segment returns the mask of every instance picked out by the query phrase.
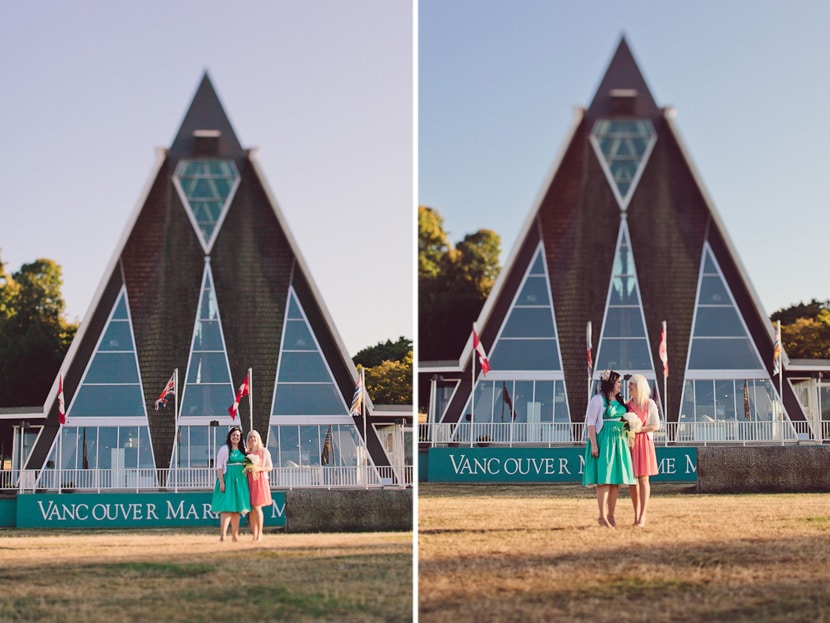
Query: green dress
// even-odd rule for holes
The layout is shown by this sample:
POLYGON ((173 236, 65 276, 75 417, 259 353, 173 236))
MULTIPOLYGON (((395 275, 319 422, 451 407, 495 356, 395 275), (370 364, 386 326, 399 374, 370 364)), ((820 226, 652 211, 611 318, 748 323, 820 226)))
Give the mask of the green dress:
POLYGON ((616 400, 606 403, 603 397, 605 407, 603 413, 603 425, 597 436, 597 443, 599 450, 599 454, 596 458, 592 456, 590 439, 586 446, 583 479, 583 486, 614 484, 615 485, 631 485, 636 484, 628 441, 624 431, 624 424, 621 419, 627 408, 616 400))
POLYGON ((250 513, 250 497, 247 476, 243 473, 245 456, 240 450, 236 449, 230 452, 224 477, 225 489, 224 493, 220 491, 218 477, 215 484, 212 500, 211 511, 216 514, 224 512, 239 513, 250 513))

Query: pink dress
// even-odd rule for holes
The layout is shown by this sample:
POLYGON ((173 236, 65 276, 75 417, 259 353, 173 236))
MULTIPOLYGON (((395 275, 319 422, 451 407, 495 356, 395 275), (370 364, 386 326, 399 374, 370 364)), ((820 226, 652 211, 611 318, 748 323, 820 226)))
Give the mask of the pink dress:
MULTIPOLYGON (((635 436, 634 444, 631 450, 633 469, 635 477, 648 476, 659 474, 655 449, 650 433, 639 432, 635 436)), ((638 407, 630 401, 627 406, 638 416, 645 427, 648 416, 648 412, 651 401, 649 401, 642 407, 638 407)))
POLYGON ((270 454, 267 449, 263 449, 254 453, 248 453, 258 455, 260 459, 260 465, 266 469, 266 471, 260 472, 252 472, 247 474, 250 493, 250 500, 251 506, 271 506, 272 500, 269 478, 269 474, 272 467, 272 462, 270 454))

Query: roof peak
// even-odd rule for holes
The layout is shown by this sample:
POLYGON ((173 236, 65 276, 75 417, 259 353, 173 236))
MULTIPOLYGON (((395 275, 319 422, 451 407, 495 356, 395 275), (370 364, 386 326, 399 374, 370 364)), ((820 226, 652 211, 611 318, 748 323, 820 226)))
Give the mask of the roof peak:
POLYGON ((656 104, 636 61, 626 38, 623 34, 587 112, 587 116, 593 118, 620 117, 632 117, 645 118, 659 115, 659 108, 656 104))
POLYGON ((170 157, 174 159, 188 158, 209 155, 216 157, 237 158, 243 155, 244 151, 234 131, 211 80, 206 68, 169 151, 170 157), (214 139, 210 145, 206 146, 203 141, 197 141, 193 134, 208 135, 214 139))

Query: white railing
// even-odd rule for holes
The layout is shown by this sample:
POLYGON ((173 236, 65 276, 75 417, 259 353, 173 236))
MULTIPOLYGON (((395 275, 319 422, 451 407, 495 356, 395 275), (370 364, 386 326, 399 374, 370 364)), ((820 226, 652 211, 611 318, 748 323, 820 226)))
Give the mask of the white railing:
MULTIPOLYGON (((830 442, 830 422, 822 422, 820 427, 805 421, 790 422, 752 421, 715 421, 694 423, 672 422, 664 425, 662 429, 654 433, 653 437, 656 445, 762 445, 830 442)), ((585 423, 476 423, 462 422, 458 423, 419 424, 419 443, 437 447, 453 446, 488 447, 546 447, 576 445, 585 445, 585 423)))
MULTIPOLYGON (((142 469, 86 469, 0 470, 0 490, 66 492, 96 492, 118 490, 137 491, 172 491, 213 490, 217 474, 213 468, 183 468, 161 469, 142 469)), ((275 468, 268 474, 272 489, 319 488, 376 488, 392 486, 403 487, 411 486, 413 479, 413 466, 391 467, 356 466, 348 467, 320 466, 275 468)))

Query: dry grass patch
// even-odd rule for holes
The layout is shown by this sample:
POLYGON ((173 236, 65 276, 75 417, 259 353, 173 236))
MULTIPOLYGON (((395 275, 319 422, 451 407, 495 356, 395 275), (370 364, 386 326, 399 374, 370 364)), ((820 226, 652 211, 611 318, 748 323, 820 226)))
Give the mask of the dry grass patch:
POLYGON ((470 486, 422 484, 419 491, 419 610, 421 623, 462 620, 491 621, 830 621, 830 597, 826 588, 830 550, 830 497, 821 494, 733 495, 702 495, 677 485, 654 485, 646 529, 632 528, 633 512, 627 492, 619 499, 616 531, 597 527, 594 491, 571 485, 531 486, 470 486))
POLYGON ((185 530, 79 531, 65 532, 22 530, 0 531, 0 621, 191 621, 196 620, 239 621, 244 612, 256 612, 256 619, 266 621, 410 621, 412 617, 412 533, 311 534, 266 534, 262 543, 252 544, 244 534, 239 543, 219 543, 217 530, 185 530))

